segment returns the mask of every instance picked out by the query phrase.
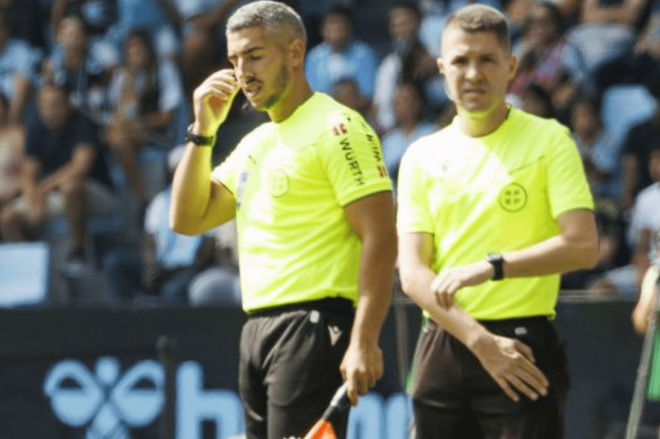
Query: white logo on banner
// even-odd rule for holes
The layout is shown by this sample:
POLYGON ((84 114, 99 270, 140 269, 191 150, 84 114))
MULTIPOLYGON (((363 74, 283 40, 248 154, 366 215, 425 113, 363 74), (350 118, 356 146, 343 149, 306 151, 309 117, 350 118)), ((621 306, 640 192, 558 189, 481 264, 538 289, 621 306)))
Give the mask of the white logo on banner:
POLYGON ((50 397, 53 410, 60 420, 71 426, 78 427, 87 426, 87 439, 130 439, 128 427, 143 427, 153 422, 160 412, 164 401, 162 391, 164 375, 160 364, 152 360, 141 361, 130 369, 121 377, 119 362, 116 358, 102 357, 96 362, 95 374, 79 361, 67 360, 61 362, 51 369, 45 381, 44 392, 50 397))

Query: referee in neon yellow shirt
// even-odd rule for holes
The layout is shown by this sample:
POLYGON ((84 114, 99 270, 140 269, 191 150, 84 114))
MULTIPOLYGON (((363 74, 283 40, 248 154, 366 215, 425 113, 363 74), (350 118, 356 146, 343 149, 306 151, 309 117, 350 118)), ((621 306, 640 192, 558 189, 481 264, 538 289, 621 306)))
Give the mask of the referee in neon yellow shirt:
POLYGON ((504 96, 516 73, 517 61, 510 53, 510 37, 506 18, 496 10, 479 4, 460 9, 448 17, 443 30, 442 54, 438 64, 458 114, 448 127, 417 141, 407 151, 400 166, 398 196, 399 261, 403 290, 424 310, 429 320, 423 331, 416 359, 413 389, 413 405, 418 438, 467 439, 558 439, 563 437, 562 413, 568 390, 568 370, 564 349, 550 321, 554 317, 561 273, 594 265, 598 252, 592 200, 580 158, 567 129, 555 121, 538 118, 506 105, 504 96))
MULTIPOLYGON (((193 93, 195 122, 188 128, 186 152, 175 174, 170 219, 174 231, 190 234, 200 233, 236 217, 243 306, 249 317, 242 333, 240 345, 239 387, 244 407, 247 438, 279 438, 302 435, 320 417, 336 389, 346 380, 349 397, 354 404, 383 374, 383 361, 378 339, 389 304, 396 249, 396 236, 391 184, 384 165, 379 140, 360 115, 323 94, 312 92, 304 75, 305 31, 299 16, 292 9, 279 2, 257 1, 239 8, 227 22, 228 55, 233 68, 212 73, 193 93), (254 108, 267 112, 271 120, 244 137, 227 160, 211 170, 211 148, 236 94, 241 89, 254 108)), ((333 425, 338 437, 345 437, 346 414, 333 425)))

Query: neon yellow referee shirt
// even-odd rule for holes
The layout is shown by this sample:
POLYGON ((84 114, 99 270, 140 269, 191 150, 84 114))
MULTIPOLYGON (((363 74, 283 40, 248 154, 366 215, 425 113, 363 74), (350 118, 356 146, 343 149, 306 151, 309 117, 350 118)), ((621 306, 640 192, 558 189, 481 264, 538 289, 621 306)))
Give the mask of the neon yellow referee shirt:
MULTIPOLYGON (((505 122, 489 135, 473 138, 462 132, 456 119, 447 128, 417 141, 408 150, 402 159, 398 181, 398 233, 424 232, 433 235, 434 252, 431 269, 436 273, 445 268, 456 267, 480 261, 489 252, 504 252, 527 247, 559 234, 556 218, 564 212, 576 209, 593 209, 593 202, 581 159, 567 129, 554 120, 543 119, 512 108, 505 122)), ((546 276, 506 279, 461 289, 456 296, 457 303, 476 320, 497 320, 518 317, 545 315, 554 316, 560 278, 559 274, 546 276)))
POLYGON ((342 297, 357 302, 358 273, 361 245, 356 235, 351 231, 343 210, 347 204, 374 193, 391 190, 391 183, 386 171, 378 137, 359 114, 322 93, 315 93, 281 123, 266 122, 247 135, 225 161, 213 170, 212 178, 224 184, 235 196, 241 283, 244 309, 248 311, 332 297, 342 297))

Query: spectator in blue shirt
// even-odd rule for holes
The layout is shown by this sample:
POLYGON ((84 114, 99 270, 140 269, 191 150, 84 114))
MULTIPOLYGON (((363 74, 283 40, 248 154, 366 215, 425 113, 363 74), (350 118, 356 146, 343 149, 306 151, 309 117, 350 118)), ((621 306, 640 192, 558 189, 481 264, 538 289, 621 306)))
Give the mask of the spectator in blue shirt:
POLYGON ((352 78, 356 80, 361 94, 372 99, 374 91, 376 73, 379 62, 376 52, 366 43, 353 39, 351 35, 351 18, 348 10, 340 7, 333 7, 325 16, 322 23, 322 32, 323 42, 311 50, 306 60, 306 75, 313 90, 331 94, 334 85, 339 79, 352 78))

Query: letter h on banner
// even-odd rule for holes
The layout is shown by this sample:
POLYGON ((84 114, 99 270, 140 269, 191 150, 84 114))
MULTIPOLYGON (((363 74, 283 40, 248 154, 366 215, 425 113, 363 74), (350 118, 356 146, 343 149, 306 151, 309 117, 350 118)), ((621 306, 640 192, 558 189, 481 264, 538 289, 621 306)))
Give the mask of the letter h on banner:
POLYGON ((225 438, 244 432, 242 407, 239 397, 232 391, 214 390, 203 390, 203 372, 199 364, 195 362, 186 362, 178 369, 177 384, 177 438, 202 438, 202 421, 213 421, 216 425, 216 439, 225 438))

